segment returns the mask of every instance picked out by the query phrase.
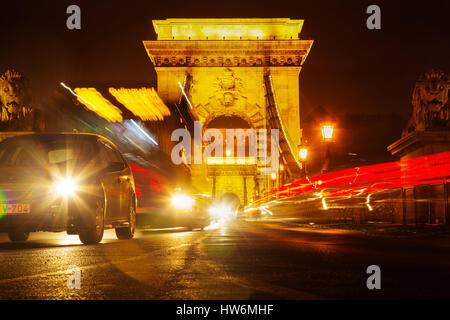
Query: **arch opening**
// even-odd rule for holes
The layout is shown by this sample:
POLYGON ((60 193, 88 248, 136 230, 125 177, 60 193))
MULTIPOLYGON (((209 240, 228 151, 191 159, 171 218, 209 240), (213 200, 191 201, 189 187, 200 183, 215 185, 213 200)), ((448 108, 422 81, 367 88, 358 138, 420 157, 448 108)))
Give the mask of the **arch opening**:
POLYGON ((220 198, 220 202, 222 205, 227 207, 233 210, 233 211, 239 206, 241 202, 239 196, 238 196, 234 193, 233 193, 227 192, 229 193, 224 193, 220 198))
MULTIPOLYGON (((229 157, 230 156, 236 156, 241 153, 243 153, 242 156, 249 156, 251 152, 250 151, 251 144, 250 137, 244 133, 249 129, 253 129, 249 122, 241 117, 235 115, 227 116, 223 115, 212 119, 205 125, 204 129, 216 129, 220 131, 222 135, 223 139, 223 156, 229 157), (239 141, 238 138, 237 132, 235 130, 234 141, 229 141, 227 138, 227 130, 233 130, 242 129, 244 136, 241 136, 239 141), (242 148, 239 154, 238 149, 239 147, 243 148, 242 152, 242 148)), ((217 156, 214 151, 212 156, 217 156)), ((256 136, 255 137, 255 141, 252 142, 256 144, 256 136)), ((256 146, 251 145, 256 149, 256 146)))
POLYGON ((239 128, 246 129, 251 128, 250 124, 247 121, 241 117, 233 115, 231 116, 227 116, 223 115, 221 116, 215 117, 206 124, 206 128, 228 129, 235 129, 239 128))

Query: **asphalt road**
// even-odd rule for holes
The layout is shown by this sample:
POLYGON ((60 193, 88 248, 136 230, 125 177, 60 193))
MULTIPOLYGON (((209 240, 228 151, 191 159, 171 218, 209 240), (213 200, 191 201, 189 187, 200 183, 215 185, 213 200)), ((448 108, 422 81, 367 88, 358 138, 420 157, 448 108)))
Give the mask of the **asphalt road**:
POLYGON ((369 236, 356 231, 330 230, 315 230, 299 227, 291 223, 266 220, 262 221, 234 221, 222 226, 212 226, 204 231, 164 230, 140 230, 134 240, 118 241, 112 231, 107 231, 101 245, 83 246, 76 236, 68 236, 64 233, 33 233, 27 243, 9 243, 6 234, 0 234, 0 299, 280 299, 449 298, 450 272, 450 237, 407 237, 369 236), (381 290, 368 290, 366 286, 366 268, 373 263, 381 267, 381 290), (68 267, 74 265, 81 269, 81 289, 71 289, 67 288, 68 267))

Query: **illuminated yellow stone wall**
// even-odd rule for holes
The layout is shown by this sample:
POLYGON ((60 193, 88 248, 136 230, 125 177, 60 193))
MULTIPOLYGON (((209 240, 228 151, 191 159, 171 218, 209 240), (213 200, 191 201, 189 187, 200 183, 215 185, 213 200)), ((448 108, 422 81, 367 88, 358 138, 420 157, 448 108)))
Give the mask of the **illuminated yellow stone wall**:
POLYGON ((190 91, 191 101, 197 114, 202 122, 208 122, 217 116, 226 115, 233 115, 240 116, 252 126, 256 128, 263 128, 265 125, 265 95, 260 93, 263 86, 263 69, 255 70, 249 67, 236 68, 218 67, 212 67, 210 68, 196 68, 192 70, 193 84, 190 91))
MULTIPOLYGON (((242 176, 217 176, 216 179, 216 199, 220 200, 223 195, 227 193, 232 193, 237 195, 240 198, 242 205, 244 200, 244 185, 242 176)), ((251 193, 255 190, 254 181, 254 177, 246 177, 247 197, 248 203, 255 196, 251 193)))
POLYGON ((154 29, 158 36, 158 40, 250 40, 297 39, 303 25, 303 20, 294 20, 287 18, 256 19, 252 18, 242 19, 177 19, 155 20, 153 22, 154 29))
MULTIPOLYGON (((187 93, 194 108, 194 113, 205 125, 217 116, 234 115, 244 119, 255 129, 266 128, 266 111, 267 103, 265 95, 264 78, 265 73, 271 75, 276 97, 281 114, 281 118, 291 145, 295 148, 293 157, 298 158, 298 150, 301 140, 299 94, 298 81, 299 73, 314 41, 299 39, 304 20, 284 19, 170 19, 153 21, 157 37, 157 41, 144 41, 144 45, 157 73, 158 79, 158 93, 166 104, 178 102, 181 90, 178 83, 183 83, 187 74, 192 75, 192 86, 187 93)), ((211 178, 208 179, 205 165, 193 165, 192 170, 193 185, 204 192, 212 191, 211 178)), ((253 182, 248 186, 248 199, 253 198, 255 193, 253 182)), ((232 179, 230 174, 228 179, 236 184, 236 190, 240 190, 241 186, 238 181, 243 179, 232 179)), ((215 186, 217 195, 221 193, 219 189, 221 185, 225 188, 228 183, 222 182, 215 186)), ((266 183, 268 177, 258 177, 260 184, 266 183)))

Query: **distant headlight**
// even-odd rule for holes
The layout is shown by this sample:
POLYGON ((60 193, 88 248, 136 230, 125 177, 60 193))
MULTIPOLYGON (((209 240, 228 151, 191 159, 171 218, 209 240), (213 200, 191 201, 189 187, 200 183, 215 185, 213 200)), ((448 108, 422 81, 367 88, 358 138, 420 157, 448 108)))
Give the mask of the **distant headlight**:
POLYGON ((177 208, 184 209, 188 209, 192 208, 194 201, 195 200, 190 197, 186 195, 178 194, 172 196, 171 201, 172 206, 177 208))
POLYGON ((60 179, 55 185, 56 191, 58 195, 67 197, 73 195, 77 189, 77 185, 75 181, 73 179, 67 178, 63 178, 65 179, 60 179))
POLYGON ((211 217, 218 219, 225 219, 225 220, 230 218, 232 214, 232 211, 230 207, 226 205, 222 204, 218 204, 211 206, 208 211, 211 217))

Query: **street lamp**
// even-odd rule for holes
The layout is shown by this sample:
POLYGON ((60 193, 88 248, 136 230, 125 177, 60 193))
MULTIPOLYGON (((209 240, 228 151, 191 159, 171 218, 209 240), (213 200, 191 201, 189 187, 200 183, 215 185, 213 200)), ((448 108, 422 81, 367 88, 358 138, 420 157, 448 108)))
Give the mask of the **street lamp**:
POLYGON ((322 173, 324 173, 328 172, 330 168, 331 158, 330 143, 332 140, 333 136, 334 126, 331 124, 323 124, 321 130, 323 139, 326 144, 326 148, 325 161, 322 168, 322 173))
POLYGON ((278 182, 279 186, 283 185, 284 183, 284 179, 285 175, 284 170, 285 169, 282 163, 281 165, 280 163, 279 167, 278 182))
POLYGON ((308 149, 306 148, 300 148, 299 153, 299 155, 303 169, 305 177, 307 176, 306 166, 306 162, 308 151, 308 149))
POLYGON ((334 127, 334 126, 330 124, 327 124, 322 126, 322 136, 325 142, 326 141, 331 141, 333 135, 334 127))
POLYGON ((278 187, 277 184, 277 179, 279 176, 278 172, 272 172, 271 175, 272 184, 273 188, 277 188, 278 187))
POLYGON ((305 161, 307 157, 308 150, 305 148, 301 148, 299 152, 300 159, 303 161, 305 161))

